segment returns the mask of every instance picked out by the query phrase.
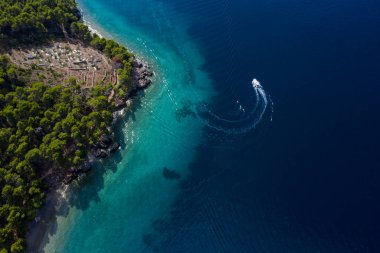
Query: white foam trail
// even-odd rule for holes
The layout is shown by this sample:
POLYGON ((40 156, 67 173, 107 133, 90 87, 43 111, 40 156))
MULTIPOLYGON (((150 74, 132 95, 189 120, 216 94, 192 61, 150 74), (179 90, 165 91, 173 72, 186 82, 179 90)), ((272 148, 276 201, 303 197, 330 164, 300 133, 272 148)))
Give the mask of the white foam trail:
MULTIPOLYGON (((253 121, 249 123, 249 125, 245 127, 236 127, 238 128, 232 127, 228 128, 211 122, 210 121, 205 119, 200 116, 201 121, 207 126, 215 130, 228 134, 243 134, 248 132, 255 128, 261 121, 264 115, 267 108, 268 102, 267 96, 264 89, 260 86, 254 88, 258 97, 257 102, 255 108, 251 114, 251 115, 255 114, 255 111, 257 111, 257 117, 253 117, 252 119, 253 121), (259 109, 258 111, 256 110, 259 109)), ((222 118, 221 119, 226 122, 230 122, 229 121, 222 118)), ((248 116, 247 123, 248 123, 251 118, 249 117, 248 116)), ((243 123, 243 121, 241 122, 236 122, 239 123, 243 123)))
POLYGON ((272 101, 270 94, 269 96, 269 100, 271 103, 271 112, 270 119, 271 123, 273 120, 274 108, 274 104, 273 99, 272 101))
MULTIPOLYGON (((255 113, 258 108, 259 104, 259 96, 258 89, 256 88, 254 88, 255 93, 256 97, 256 102, 254 107, 253 108, 247 116, 241 119, 235 120, 231 120, 223 118, 214 113, 210 110, 208 108, 207 113, 209 114, 215 118, 216 119, 224 122, 231 123, 240 123, 247 120, 255 113)), ((207 108, 206 104, 205 107, 207 108)))
POLYGON ((258 119, 258 122, 260 122, 264 114, 267 107, 268 102, 265 91, 264 90, 262 87, 259 87, 258 89, 259 93, 263 96, 262 97, 264 104, 264 109, 261 113, 258 119))

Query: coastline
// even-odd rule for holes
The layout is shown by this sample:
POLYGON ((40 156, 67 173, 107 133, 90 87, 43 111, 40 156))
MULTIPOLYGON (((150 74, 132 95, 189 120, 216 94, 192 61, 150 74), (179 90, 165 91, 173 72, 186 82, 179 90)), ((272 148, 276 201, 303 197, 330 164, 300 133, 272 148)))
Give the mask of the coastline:
MULTIPOLYGON (((77 183, 79 185, 81 180, 92 170, 90 169, 79 169, 74 172, 74 177, 70 178, 71 173, 67 172, 64 177, 65 177, 60 183, 47 188, 46 197, 44 204, 37 212, 35 219, 28 224, 28 231, 26 235, 26 241, 27 245, 26 252, 35 253, 40 252, 48 241, 49 234, 55 228, 53 226, 58 214, 62 208, 67 208, 68 203, 65 203, 72 192, 73 183, 77 183)), ((137 56, 133 51, 126 47, 128 51, 133 53, 134 57, 132 73, 133 79, 132 81, 136 88, 125 98, 122 104, 116 106, 112 111, 113 120, 110 127, 113 127, 117 121, 125 116, 127 112, 133 106, 133 102, 132 98, 136 96, 140 91, 144 90, 150 86, 154 78, 155 74, 151 69, 150 65, 144 60, 137 56)), ((120 148, 118 143, 112 140, 112 144, 107 147, 107 156, 96 157, 91 151, 88 155, 85 163, 92 163, 96 160, 105 158, 106 159, 120 148), (112 145, 117 143, 117 149, 112 150, 112 145)), ((101 38, 108 38, 92 25, 92 23, 84 19, 82 10, 81 9, 82 18, 82 22, 87 26, 91 33, 95 34, 101 38)), ((116 132, 112 131, 112 135, 116 132)))
POLYGON ((55 189, 51 189, 46 195, 46 199, 44 205, 38 212, 36 217, 34 221, 29 224, 29 228, 28 232, 26 236, 27 246, 27 252, 33 253, 40 252, 41 248, 43 244, 47 239, 48 232, 51 228, 54 220, 56 218, 57 212, 59 208, 59 203, 64 200, 66 194, 70 194, 67 186, 62 185, 55 189))
MULTIPOLYGON (((106 9, 108 2, 101 0, 92 1, 80 0, 79 5, 84 11, 84 18, 93 23, 97 31, 118 42, 129 49, 133 48, 136 57, 148 61, 157 73, 154 79, 155 84, 145 92, 139 93, 142 98, 134 104, 131 111, 124 109, 127 115, 117 122, 114 129, 116 140, 122 144, 123 148, 110 158, 102 160, 100 172, 96 167, 81 183, 79 187, 71 187, 68 194, 69 208, 58 208, 58 212, 49 225, 51 229, 43 236, 42 245, 35 245, 42 252, 60 252, 64 253, 93 252, 123 252, 127 249, 132 252, 138 252, 147 246, 150 233, 155 236, 152 226, 159 219, 169 219, 171 208, 181 190, 179 183, 189 175, 189 167, 196 153, 196 147, 200 144, 203 126, 202 122, 189 117, 178 118, 176 112, 188 104, 195 104, 199 101, 207 101, 213 93, 208 75, 200 69, 204 61, 196 43, 185 33, 187 24, 180 14, 169 8, 162 9, 158 2, 152 2, 152 6, 147 6, 145 21, 149 21, 149 28, 129 21, 126 17, 142 17, 141 3, 135 3, 122 11, 118 15, 116 6, 106 9), (181 179, 169 180, 164 173, 164 168, 177 172, 181 179), (156 27, 161 25, 174 36, 168 37, 156 27), (174 21, 178 24, 177 29, 169 25, 174 21), (160 15, 155 19, 149 20, 155 15, 160 15), (177 51, 180 47, 185 51, 177 51)), ((122 114, 123 108, 118 113, 122 114)))

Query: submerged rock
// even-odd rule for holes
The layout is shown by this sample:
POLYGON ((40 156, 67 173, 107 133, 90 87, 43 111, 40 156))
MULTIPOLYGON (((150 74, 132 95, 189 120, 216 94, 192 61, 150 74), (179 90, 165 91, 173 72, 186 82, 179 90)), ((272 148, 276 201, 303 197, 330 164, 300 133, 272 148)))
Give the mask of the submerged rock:
POLYGON ((181 175, 177 172, 173 170, 171 170, 165 167, 163 170, 163 175, 166 179, 173 180, 177 180, 181 178, 181 175))
POLYGON ((196 113, 191 109, 191 105, 190 104, 186 104, 181 108, 176 110, 175 114, 177 122, 181 122, 181 120, 189 116, 193 117, 194 118, 196 117, 196 113))

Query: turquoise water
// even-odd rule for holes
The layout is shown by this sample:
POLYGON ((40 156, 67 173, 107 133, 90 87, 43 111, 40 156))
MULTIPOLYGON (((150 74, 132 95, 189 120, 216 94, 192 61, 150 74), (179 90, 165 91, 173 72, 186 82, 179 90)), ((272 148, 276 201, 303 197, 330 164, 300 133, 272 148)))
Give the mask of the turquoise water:
POLYGON ((43 252, 60 252, 64 253, 85 252, 126 252, 143 252, 147 247, 143 240, 144 236, 152 231, 152 223, 158 219, 170 218, 170 207, 179 192, 179 180, 169 180, 163 176, 163 168, 166 167, 179 173, 182 178, 186 177, 188 165, 192 161, 195 150, 201 139, 203 124, 191 117, 181 117, 177 112, 188 105, 207 100, 212 94, 207 75, 199 69, 203 62, 196 45, 187 37, 185 20, 181 20, 179 15, 163 4, 153 0, 145 1, 115 1, 111 6, 104 1, 82 0, 78 2, 83 10, 85 20, 93 24, 99 32, 118 41, 131 49, 142 59, 151 64, 156 74, 154 85, 147 90, 136 106, 135 112, 124 117, 116 126, 119 141, 123 144, 119 153, 97 165, 97 172, 92 173, 82 184, 80 190, 75 190, 73 195, 63 207, 43 246, 43 252), (125 5, 119 8, 128 12, 118 13, 117 5, 125 5))
POLYGON ((380 169, 379 151, 380 135, 379 65, 380 59, 380 2, 371 0, 140 0, 79 0, 87 19, 100 32, 123 43, 152 65, 157 74, 155 83, 136 104, 135 113, 128 115, 116 125, 118 139, 123 143, 121 151, 99 165, 73 194, 64 203, 43 247, 45 252, 74 253, 100 252, 131 253, 160 252, 164 253, 223 252, 347 253, 380 252, 380 169), (164 166, 181 174, 181 180, 168 179, 163 176, 164 166), (251 87, 252 77, 258 78, 265 89, 251 87))

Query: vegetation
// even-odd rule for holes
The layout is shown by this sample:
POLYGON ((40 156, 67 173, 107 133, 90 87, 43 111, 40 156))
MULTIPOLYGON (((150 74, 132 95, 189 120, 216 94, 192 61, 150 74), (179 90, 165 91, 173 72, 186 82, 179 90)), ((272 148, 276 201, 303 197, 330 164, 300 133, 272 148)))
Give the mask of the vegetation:
POLYGON ((0 0, 0 39, 4 40, 16 38, 28 41, 34 41, 37 39, 42 39, 52 34, 57 35, 64 35, 72 22, 78 21, 80 17, 80 14, 76 6, 75 0, 0 0))
POLYGON ((130 83, 131 85, 131 76, 133 56, 127 49, 116 42, 112 40, 108 40, 104 38, 100 38, 97 34, 92 34, 86 25, 81 22, 72 22, 70 29, 72 36, 88 44, 102 52, 111 59, 118 69, 119 85, 116 89, 119 94, 131 91, 130 83))
POLYGON ((11 252, 20 252, 24 244, 22 239, 25 233, 26 222, 34 218, 36 209, 41 206, 44 196, 41 183, 38 179, 43 170, 48 166, 55 169, 77 166, 83 163, 89 148, 94 146, 102 135, 108 133, 107 126, 111 124, 112 116, 110 111, 111 105, 103 94, 106 86, 98 86, 92 90, 88 97, 83 94, 80 86, 76 84, 75 80, 71 80, 64 85, 48 86, 42 83, 35 83, 27 85, 17 82, 18 69, 12 66, 5 57, 0 57, 1 90, 0 97, 0 186, 1 190, 0 209, 0 245, 11 248, 11 252))
POLYGON ((74 78, 65 83, 52 86, 40 82, 34 83, 27 82, 31 71, 38 71, 38 67, 24 70, 12 65, 6 57, 0 55, 0 204, 0 252, 23 252, 25 247, 25 235, 28 222, 34 219, 37 209, 41 207, 45 197, 43 182, 39 179, 48 169, 61 170, 80 166, 85 160, 88 150, 95 147, 101 135, 109 133, 108 127, 112 119, 112 105, 105 95, 112 87, 118 96, 125 97, 131 90, 131 76, 133 56, 125 48, 114 41, 105 39, 91 33, 86 25, 80 21, 80 14, 76 6, 75 0, 0 0, 0 43, 12 48, 13 42, 22 43, 39 42, 60 37, 65 37, 96 48, 110 58, 117 69, 119 81, 115 88, 101 83, 89 91, 84 92, 74 78))
POLYGON ((126 94, 130 91, 132 63, 133 59, 132 54, 124 47, 112 40, 108 40, 90 32, 87 26, 80 21, 80 13, 77 7, 75 0, 0 0, 0 43, 9 46, 14 43, 8 41, 13 41, 16 43, 27 43, 52 39, 58 36, 63 36, 67 38, 74 38, 85 44, 90 45, 104 53, 109 57, 118 68, 119 80, 120 86, 115 88, 117 94, 122 95, 126 94))

